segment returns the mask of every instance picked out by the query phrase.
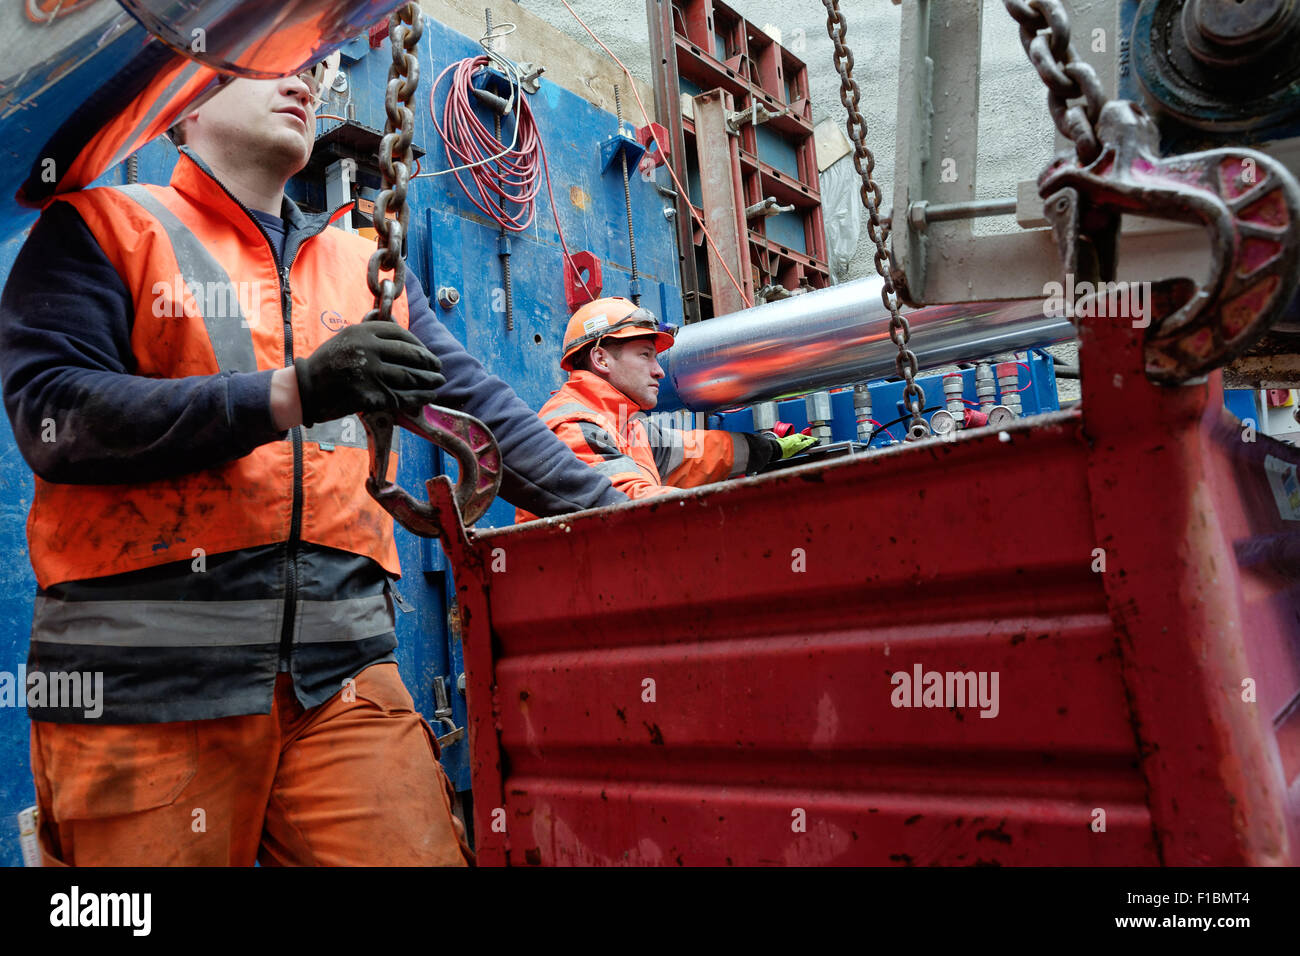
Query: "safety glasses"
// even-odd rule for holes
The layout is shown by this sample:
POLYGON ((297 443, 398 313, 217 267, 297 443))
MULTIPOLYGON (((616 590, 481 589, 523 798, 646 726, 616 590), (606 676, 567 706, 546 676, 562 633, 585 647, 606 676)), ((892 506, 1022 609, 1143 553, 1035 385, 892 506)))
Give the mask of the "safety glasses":
POLYGON ((298 73, 298 77, 307 85, 311 93, 313 111, 319 108, 324 99, 327 95, 338 73, 342 55, 336 51, 327 58, 298 73))
POLYGON ((655 315, 647 310, 638 308, 623 319, 608 328, 601 330, 601 336, 607 336, 612 332, 628 328, 642 328, 652 332, 662 332, 675 337, 678 327, 659 322, 655 315))
POLYGON ((613 334, 635 331, 639 334, 642 329, 646 334, 661 333, 675 339, 677 332, 676 326, 661 322, 650 312, 642 308, 638 308, 615 324, 599 329, 575 344, 580 346, 590 342, 597 346, 601 346, 606 338, 628 338, 633 336, 613 334))

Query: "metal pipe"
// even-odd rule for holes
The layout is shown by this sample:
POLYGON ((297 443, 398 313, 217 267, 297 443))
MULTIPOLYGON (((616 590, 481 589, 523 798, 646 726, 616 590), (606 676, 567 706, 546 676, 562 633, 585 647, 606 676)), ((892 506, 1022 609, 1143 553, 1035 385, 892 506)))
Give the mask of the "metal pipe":
MULTIPOLYGON (((661 385, 659 408, 667 410, 683 407, 699 412, 735 407, 896 375, 896 347, 889 336, 889 315, 881 299, 882 279, 873 276, 682 327, 673 347, 660 356, 667 374, 661 385)), ((993 354, 1052 344, 1075 337, 1068 319, 1045 317, 1040 299, 930 306, 905 313, 911 328, 911 346, 922 366, 928 368, 978 359, 993 354)))

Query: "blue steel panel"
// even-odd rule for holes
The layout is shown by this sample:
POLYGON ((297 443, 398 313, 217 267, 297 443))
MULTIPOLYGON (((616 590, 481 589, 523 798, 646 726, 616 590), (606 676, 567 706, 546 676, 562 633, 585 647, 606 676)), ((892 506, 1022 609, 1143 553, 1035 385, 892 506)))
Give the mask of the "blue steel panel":
POLYGON ((798 159, 797 151, 791 143, 764 125, 755 126, 756 146, 759 159, 797 180, 799 176, 798 159))
MULTIPOLYGON (((0 670, 5 678, 16 682, 27 656, 35 581, 28 557, 25 533, 26 514, 31 501, 33 484, 30 470, 16 448, 7 417, 0 415, 0 581, 0 670)), ((21 864, 16 816, 19 810, 34 803, 34 791, 29 768, 29 725, 24 708, 0 705, 0 803, 0 865, 11 866, 21 864)), ((21 238, 0 244, 0 267, 7 274, 21 245, 21 238)), ((14 705, 26 698, 17 694, 14 705)))
POLYGON ((797 213, 783 213, 766 219, 766 234, 768 238, 800 253, 807 254, 804 215, 797 213))
POLYGON ((1251 389, 1225 389, 1225 407, 1239 419, 1243 421, 1250 419, 1258 425, 1260 418, 1256 399, 1257 395, 1256 391, 1251 389))
MULTIPOLYGON (((454 695, 457 670, 453 670, 448 657, 446 634, 447 591, 443 572, 427 572, 425 555, 430 543, 397 527, 396 538, 403 577, 393 584, 398 642, 396 653, 400 672, 417 708, 441 735, 449 731, 433 721, 434 703, 433 682, 439 676, 445 677, 450 694, 454 695)), ((422 489, 442 458, 440 450, 403 431, 400 441, 398 479, 405 487, 422 489)), ((457 789, 469 788, 467 742, 457 742, 443 749, 442 762, 457 789)), ((456 726, 464 726, 464 709, 462 704, 456 726)))

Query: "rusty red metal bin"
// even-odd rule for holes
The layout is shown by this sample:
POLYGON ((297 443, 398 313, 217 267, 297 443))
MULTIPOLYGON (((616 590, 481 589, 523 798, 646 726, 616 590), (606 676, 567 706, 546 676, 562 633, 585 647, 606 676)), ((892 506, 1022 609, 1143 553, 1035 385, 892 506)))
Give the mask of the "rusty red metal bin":
POLYGON ((902 864, 1294 864, 1300 861, 1300 498, 1297 449, 1252 432, 1223 410, 1219 374, 1193 386, 1159 387, 1145 379, 1140 330, 1099 323, 1081 334, 1084 406, 1075 410, 850 459, 447 542, 456 570, 467 669, 478 853, 484 864, 902 864), (923 690, 942 674, 942 694, 916 694, 918 668, 923 690))

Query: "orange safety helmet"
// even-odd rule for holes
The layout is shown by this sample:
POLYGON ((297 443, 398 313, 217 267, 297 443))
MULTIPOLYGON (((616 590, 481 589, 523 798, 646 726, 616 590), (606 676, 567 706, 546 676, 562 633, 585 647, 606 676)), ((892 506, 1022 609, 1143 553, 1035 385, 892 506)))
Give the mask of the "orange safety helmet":
POLYGON ((566 371, 573 372, 573 359, 584 347, 605 338, 630 338, 654 335, 656 353, 661 353, 673 345, 673 334, 661 330, 658 321, 652 313, 621 297, 607 297, 594 300, 580 307, 571 317, 566 327, 560 366, 566 371))

